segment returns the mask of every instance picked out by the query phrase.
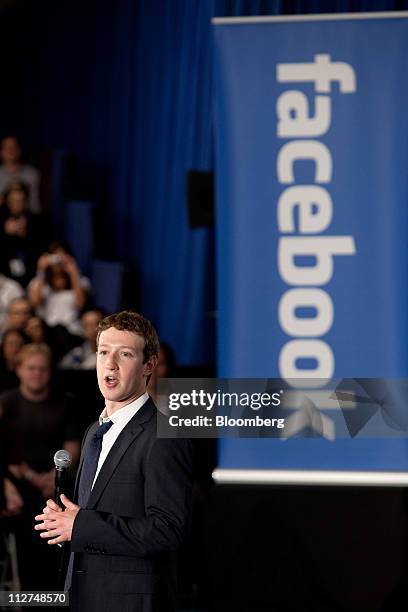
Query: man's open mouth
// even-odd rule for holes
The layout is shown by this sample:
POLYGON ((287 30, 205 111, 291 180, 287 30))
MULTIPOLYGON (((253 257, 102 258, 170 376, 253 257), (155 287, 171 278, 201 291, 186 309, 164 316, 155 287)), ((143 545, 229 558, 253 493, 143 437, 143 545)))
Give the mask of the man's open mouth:
POLYGON ((105 376, 104 379, 105 385, 110 388, 111 388, 115 387, 118 383, 119 382, 117 378, 113 376, 105 376))

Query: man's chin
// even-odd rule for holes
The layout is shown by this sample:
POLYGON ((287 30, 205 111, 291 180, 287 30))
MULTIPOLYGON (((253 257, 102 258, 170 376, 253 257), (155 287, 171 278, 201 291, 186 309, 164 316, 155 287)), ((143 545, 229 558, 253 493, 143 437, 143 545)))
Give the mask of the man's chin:
POLYGON ((48 393, 49 388, 48 387, 42 387, 44 386, 38 387, 34 386, 32 387, 28 387, 26 388, 30 395, 35 396, 41 397, 48 393))
POLYGON ((103 396, 105 400, 116 403, 119 403, 125 400, 125 398, 121 392, 116 388, 114 389, 110 389, 104 386, 101 390, 103 396))

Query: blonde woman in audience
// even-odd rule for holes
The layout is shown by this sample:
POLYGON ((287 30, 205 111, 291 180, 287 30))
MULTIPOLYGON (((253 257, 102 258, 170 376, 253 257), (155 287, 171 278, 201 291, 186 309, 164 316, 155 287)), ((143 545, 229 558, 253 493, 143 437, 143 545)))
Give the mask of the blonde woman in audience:
POLYGON ((7 312, 9 307, 11 303, 14 299, 22 297, 24 295, 23 290, 20 284, 13 280, 0 273, 0 335, 6 329, 7 325, 7 312))

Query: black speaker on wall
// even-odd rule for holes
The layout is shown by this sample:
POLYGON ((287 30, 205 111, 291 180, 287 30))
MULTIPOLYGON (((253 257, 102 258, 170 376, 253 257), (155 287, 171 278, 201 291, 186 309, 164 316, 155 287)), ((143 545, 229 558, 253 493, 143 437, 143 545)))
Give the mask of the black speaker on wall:
POLYGON ((190 228, 207 227, 214 227, 215 221, 215 213, 214 176, 213 172, 190 170, 187 174, 187 193, 188 219, 190 228))

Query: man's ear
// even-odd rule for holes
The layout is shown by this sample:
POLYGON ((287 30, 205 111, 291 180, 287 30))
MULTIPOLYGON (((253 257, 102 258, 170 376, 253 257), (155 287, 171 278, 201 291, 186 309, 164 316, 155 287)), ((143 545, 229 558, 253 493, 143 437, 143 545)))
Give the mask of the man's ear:
POLYGON ((145 362, 144 368, 144 372, 146 376, 148 376, 152 373, 156 366, 158 362, 158 358, 156 355, 152 355, 146 363, 145 362))

